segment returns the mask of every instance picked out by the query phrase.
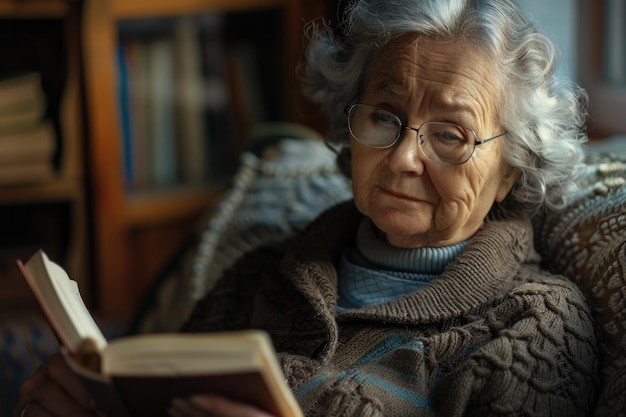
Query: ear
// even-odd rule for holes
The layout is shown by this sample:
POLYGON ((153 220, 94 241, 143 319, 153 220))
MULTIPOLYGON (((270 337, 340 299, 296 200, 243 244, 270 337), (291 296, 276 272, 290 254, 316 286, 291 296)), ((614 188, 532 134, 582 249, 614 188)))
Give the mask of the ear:
POLYGON ((511 190, 513 186, 519 177, 520 173, 519 169, 515 168, 507 167, 501 181, 497 191, 495 201, 500 204, 507 196, 511 190))

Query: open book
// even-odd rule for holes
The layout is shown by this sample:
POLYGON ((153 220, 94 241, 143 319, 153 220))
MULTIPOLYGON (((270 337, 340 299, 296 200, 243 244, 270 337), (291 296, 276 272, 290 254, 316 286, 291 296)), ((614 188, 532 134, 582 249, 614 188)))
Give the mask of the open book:
POLYGON ((302 414, 296 401, 285 382, 268 335, 262 331, 255 330, 206 334, 149 334, 124 337, 108 342, 105 338, 83 302, 77 285, 60 266, 50 260, 41 249, 24 264, 18 260, 19 267, 64 347, 69 366, 77 372, 92 394, 96 403, 110 416, 165 416, 173 398, 186 396, 196 393, 215 393, 252 404, 277 416, 288 417, 300 417, 302 414), (87 367, 79 358, 85 358, 84 346, 87 339, 98 364, 87 367))

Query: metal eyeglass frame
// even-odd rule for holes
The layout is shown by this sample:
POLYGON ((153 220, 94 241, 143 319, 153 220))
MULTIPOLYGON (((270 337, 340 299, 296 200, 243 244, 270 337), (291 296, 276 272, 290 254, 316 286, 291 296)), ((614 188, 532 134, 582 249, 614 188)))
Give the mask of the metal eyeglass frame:
POLYGON ((419 130, 425 125, 431 123, 436 123, 459 127, 460 128, 471 132, 474 137, 474 146, 466 159, 460 162, 451 163, 431 158, 423 151, 421 142, 418 139, 418 145, 426 158, 434 162, 444 165, 461 165, 467 162, 473 155, 477 146, 478 146, 506 135, 509 132, 505 132, 491 137, 479 140, 476 133, 473 129, 450 122, 444 122, 428 121, 424 122, 417 128, 404 124, 398 115, 382 107, 370 104, 357 102, 345 106, 344 112, 347 116, 348 128, 351 134, 357 141, 363 145, 373 149, 387 149, 393 147, 399 140, 402 135, 402 130, 412 130, 416 132, 419 139, 419 130), (379 109, 395 117, 399 123, 400 127, 395 139, 389 145, 381 146, 373 146, 363 142, 354 134, 350 125, 350 111, 356 106, 366 106, 379 109))

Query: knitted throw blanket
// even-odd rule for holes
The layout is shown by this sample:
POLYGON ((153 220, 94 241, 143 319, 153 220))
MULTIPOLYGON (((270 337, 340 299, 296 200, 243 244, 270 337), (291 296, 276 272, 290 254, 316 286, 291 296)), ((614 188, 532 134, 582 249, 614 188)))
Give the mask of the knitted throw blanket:
POLYGON ((604 357, 602 393, 595 413, 596 417, 614 417, 626 415, 626 154, 592 154, 587 157, 587 167, 581 179, 581 191, 574 195, 565 210, 535 218, 536 246, 550 270, 562 273, 579 285, 594 310, 594 315, 600 327, 604 357))

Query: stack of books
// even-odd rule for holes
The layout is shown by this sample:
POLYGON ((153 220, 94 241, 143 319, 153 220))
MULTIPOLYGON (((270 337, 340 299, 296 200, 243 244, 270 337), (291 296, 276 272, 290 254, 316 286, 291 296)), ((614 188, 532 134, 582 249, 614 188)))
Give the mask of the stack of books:
POLYGON ((46 97, 41 85, 40 73, 30 72, 14 76, 0 77, 0 186, 22 185, 47 181, 53 178, 55 174, 54 157, 57 147, 57 140, 55 130, 51 120, 46 118, 46 97))

